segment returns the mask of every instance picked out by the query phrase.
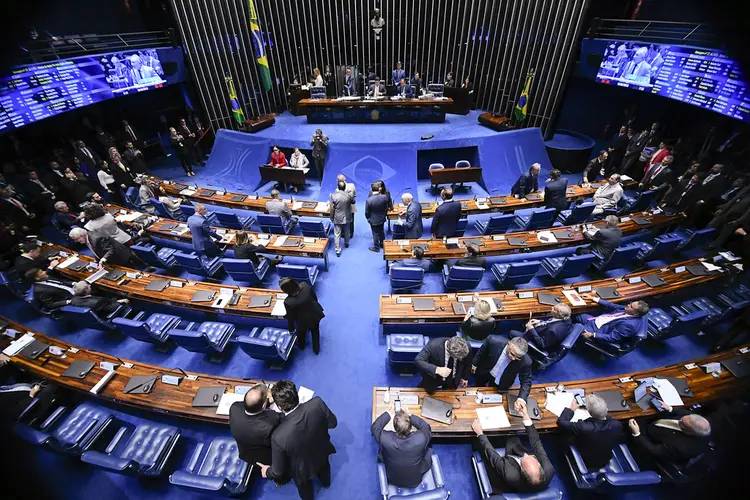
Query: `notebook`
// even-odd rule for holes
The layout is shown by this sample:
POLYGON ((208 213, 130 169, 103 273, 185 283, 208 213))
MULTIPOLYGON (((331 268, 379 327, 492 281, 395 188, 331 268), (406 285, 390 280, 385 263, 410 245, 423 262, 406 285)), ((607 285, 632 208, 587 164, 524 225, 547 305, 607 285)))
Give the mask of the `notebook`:
POLYGON ((526 194, 525 198, 530 201, 538 201, 542 199, 542 196, 539 194, 535 193, 531 193, 527 195, 526 194))
POLYGON ((540 304, 551 305, 555 305, 562 302, 562 297, 552 294, 541 292, 540 291, 537 295, 538 300, 540 304))
POLYGON ((224 386, 213 386, 209 387, 204 387, 200 388, 193 399, 192 406, 197 407, 218 407, 220 400, 226 389, 224 386))
POLYGON ((76 360, 63 372, 62 376, 74 378, 82 379, 92 370, 96 363, 90 361, 80 360, 76 360))
POLYGON ((272 295, 260 295, 256 296, 251 296, 249 301, 248 308, 261 307, 266 307, 270 306, 272 299, 272 295))
POLYGON ((468 238, 463 240, 462 241, 462 242, 465 248, 466 247, 471 244, 479 246, 483 246, 483 240, 479 238, 468 238))
POLYGON ((656 379, 661 379, 668 380, 673 386, 681 397, 695 397, 694 393, 691 390, 687 381, 687 380, 680 378, 676 377, 662 376, 657 376, 656 379))
POLYGON ((247 197, 248 196, 242 195, 236 195, 231 197, 231 201, 234 202, 240 202, 244 201, 247 197))
POLYGON ((600 298, 607 300, 618 298, 620 297, 620 293, 617 291, 616 287, 601 287, 593 290, 600 298))
POLYGON ((709 272, 704 265, 692 265, 690 266, 686 266, 686 268, 692 275, 697 276, 701 276, 709 274, 709 272))
POLYGON ((432 208, 434 204, 430 203, 420 202, 420 206, 421 206, 423 210, 428 210, 432 208))
POLYGON ((503 307, 502 300, 498 298, 493 298, 493 301, 498 312, 503 310, 503 307))
POLYGON ((646 275, 648 276, 643 276, 643 281, 647 283, 649 286, 653 287, 657 287, 665 284, 665 280, 660 276, 656 275, 646 275))
POLYGON ((48 249, 44 249, 41 253, 41 258, 44 259, 51 259, 56 256, 59 255, 59 250, 55 249, 47 248, 48 249))
POLYGON ((507 238, 509 245, 514 246, 526 246, 527 242, 525 238, 512 237, 508 237, 510 238, 507 238))
POLYGON ((190 300, 192 302, 211 302, 215 299, 216 292, 212 290, 199 290, 194 293, 190 300))
POLYGON ((123 391, 125 394, 146 394, 151 392, 156 381, 157 377, 152 375, 147 376, 141 375, 130 377, 123 391))
POLYGON ((425 253, 429 251, 429 245, 427 244, 414 244, 411 246, 412 250, 417 248, 421 248, 425 253))
POLYGON ((453 415, 453 407, 452 403, 448 403, 431 397, 424 396, 421 411, 421 416, 430 419, 449 425, 452 425, 453 415))
POLYGON ((145 290, 149 291, 153 291, 160 292, 169 286, 170 282, 169 280, 153 280, 146 285, 145 290))
POLYGON ((41 342, 37 340, 34 340, 19 353, 31 359, 36 359, 44 352, 48 349, 49 345, 41 342))
POLYGON ((465 315, 466 313, 465 307, 463 303, 457 302, 451 303, 454 314, 461 315, 465 315))
POLYGON ((750 362, 748 362, 740 356, 737 356, 720 362, 731 373, 738 378, 744 377, 750 375, 750 362))
POLYGON ((435 303, 434 299, 413 299, 413 311, 435 311, 435 303))
POLYGON ((103 276, 103 278, 112 281, 119 281, 126 274, 125 271, 119 270, 110 270, 108 273, 103 276))

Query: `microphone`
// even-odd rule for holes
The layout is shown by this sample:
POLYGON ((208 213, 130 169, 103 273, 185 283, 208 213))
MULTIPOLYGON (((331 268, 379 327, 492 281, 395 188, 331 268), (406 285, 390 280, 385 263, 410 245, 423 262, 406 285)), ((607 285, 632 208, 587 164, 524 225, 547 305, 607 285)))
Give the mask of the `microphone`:
POLYGON ((178 371, 187 378, 188 376, 188 375, 185 371, 178 367, 173 367, 175 368, 167 368, 168 370, 173 371, 177 370, 178 371))

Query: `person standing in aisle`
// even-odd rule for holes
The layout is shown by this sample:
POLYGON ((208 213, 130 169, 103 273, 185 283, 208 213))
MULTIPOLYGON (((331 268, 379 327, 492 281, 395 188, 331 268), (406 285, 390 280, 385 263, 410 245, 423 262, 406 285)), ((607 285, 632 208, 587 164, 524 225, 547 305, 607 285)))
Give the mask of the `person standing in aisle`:
POLYGON ((321 129, 317 129, 312 137, 311 144, 313 146, 313 150, 312 154, 313 158, 319 178, 320 184, 322 185, 324 167, 325 163, 329 138, 323 134, 321 129))

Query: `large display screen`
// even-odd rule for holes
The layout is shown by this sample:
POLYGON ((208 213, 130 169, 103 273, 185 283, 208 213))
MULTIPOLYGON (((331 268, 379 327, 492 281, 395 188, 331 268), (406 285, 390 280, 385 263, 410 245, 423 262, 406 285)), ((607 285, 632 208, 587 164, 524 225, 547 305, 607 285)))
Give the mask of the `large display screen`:
POLYGON ((738 63, 732 60, 721 50, 672 45, 659 45, 628 41, 608 41, 596 78, 598 82, 635 89, 667 97, 713 111, 750 123, 750 96, 747 92, 747 85, 738 63))
POLYGON ((167 83, 159 56, 160 49, 143 49, 75 58, 66 60, 53 61, 15 68, 10 76, 0 79, 0 133, 73 109, 82 107, 115 97, 161 87, 167 83))

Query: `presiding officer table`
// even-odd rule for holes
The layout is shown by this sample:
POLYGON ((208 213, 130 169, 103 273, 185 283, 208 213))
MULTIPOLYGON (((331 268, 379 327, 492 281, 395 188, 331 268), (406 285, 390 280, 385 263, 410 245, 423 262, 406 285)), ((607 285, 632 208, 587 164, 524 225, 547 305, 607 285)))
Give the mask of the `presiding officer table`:
POLYGON ((421 99, 358 98, 356 99, 304 99, 299 102, 299 108, 307 114, 308 123, 440 123, 445 121, 446 110, 453 104, 452 98, 421 99))

